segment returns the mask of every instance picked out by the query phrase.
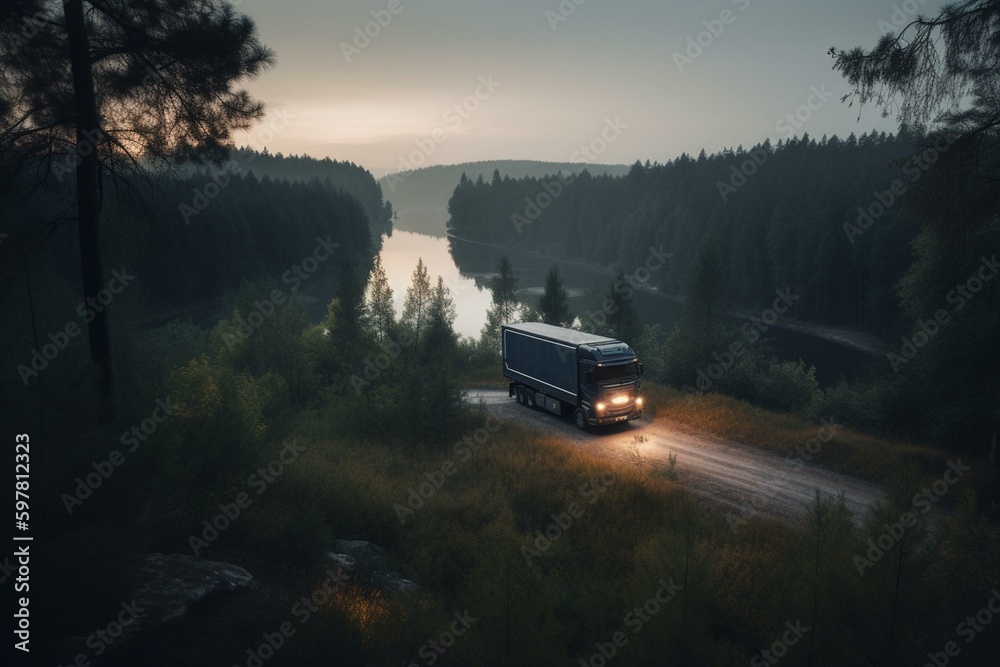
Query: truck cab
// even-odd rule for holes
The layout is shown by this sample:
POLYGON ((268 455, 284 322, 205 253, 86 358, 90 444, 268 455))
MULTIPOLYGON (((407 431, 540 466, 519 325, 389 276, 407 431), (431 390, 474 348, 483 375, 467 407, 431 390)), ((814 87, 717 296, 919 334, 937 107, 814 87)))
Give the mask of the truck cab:
POLYGON ((580 407, 587 424, 593 426, 603 425, 636 419, 642 416, 642 399, 639 394, 642 373, 641 366, 634 352, 627 344, 616 341, 611 343, 583 345, 578 350, 580 407))

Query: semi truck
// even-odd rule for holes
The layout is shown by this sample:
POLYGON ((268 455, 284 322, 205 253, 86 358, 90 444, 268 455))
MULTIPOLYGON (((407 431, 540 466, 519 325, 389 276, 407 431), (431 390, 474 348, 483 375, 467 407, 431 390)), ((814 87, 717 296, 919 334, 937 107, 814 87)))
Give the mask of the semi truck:
POLYGON ((532 322, 501 326, 503 374, 509 381, 509 395, 528 407, 545 409, 557 415, 571 414, 576 425, 582 429, 634 420, 642 416, 643 399, 640 395, 643 366, 630 346, 621 341, 603 336, 541 323, 532 322))

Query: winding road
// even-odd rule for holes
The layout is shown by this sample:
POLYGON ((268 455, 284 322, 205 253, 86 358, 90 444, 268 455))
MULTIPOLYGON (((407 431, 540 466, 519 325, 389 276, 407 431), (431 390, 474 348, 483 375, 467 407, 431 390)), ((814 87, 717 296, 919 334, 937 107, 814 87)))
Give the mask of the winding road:
POLYGON ((806 507, 815 497, 815 490, 834 497, 842 493, 848 506, 857 517, 866 516, 869 506, 881 498, 882 492, 878 485, 794 458, 789 460, 777 454, 676 425, 644 419, 600 429, 580 431, 568 416, 561 418, 548 412, 520 405, 503 390, 489 389, 471 389, 466 391, 466 398, 470 403, 481 404, 492 413, 536 431, 558 437, 593 454, 631 464, 650 471, 667 468, 670 454, 676 455, 677 481, 699 496, 721 505, 729 518, 761 515, 792 521, 805 515, 806 507))

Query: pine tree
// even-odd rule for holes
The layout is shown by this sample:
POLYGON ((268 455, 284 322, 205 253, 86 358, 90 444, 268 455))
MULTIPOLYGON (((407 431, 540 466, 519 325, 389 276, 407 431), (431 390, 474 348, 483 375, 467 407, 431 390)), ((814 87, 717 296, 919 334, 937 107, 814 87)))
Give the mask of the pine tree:
POLYGON ((541 318, 544 323, 556 326, 564 326, 571 321, 571 316, 568 303, 569 294, 565 287, 556 267, 552 267, 546 278, 545 289, 539 303, 541 318))
POLYGON ((346 262, 341 265, 339 280, 339 296, 328 306, 328 323, 331 343, 339 350, 358 350, 361 346, 363 332, 366 328, 366 315, 363 288, 350 263, 346 262))
POLYGON ((613 304, 608 308, 607 325, 612 336, 625 342, 638 340, 641 331, 639 317, 632 298, 633 289, 627 280, 623 270, 619 268, 616 277, 609 287, 604 302, 613 304))
POLYGON ((423 314, 424 321, 416 348, 398 378, 403 388, 399 405, 399 414, 407 421, 410 435, 427 445, 442 445, 448 441, 448 435, 459 417, 462 407, 462 394, 456 370, 456 348, 458 340, 452 325, 456 315, 450 292, 439 275, 434 289, 428 288, 423 314))
POLYGON ((366 292, 366 308, 368 312, 371 329, 377 341, 385 341, 390 334, 395 323, 395 313, 393 301, 393 295, 380 255, 376 255, 372 268, 366 292))
POLYGON ((716 318, 721 308, 722 296, 722 287, 719 269, 718 255, 714 243, 708 243, 701 248, 687 281, 683 321, 683 328, 689 335, 704 339, 708 339, 712 335, 714 326, 718 324, 716 318))
MULTIPOLYGON (((259 42, 253 20, 236 13, 230 3, 213 0, 137 0, 133 2, 107 2, 67 0, 61 3, 26 0, 4 5, 0 20, 0 153, 48 161, 54 175, 74 173, 83 293, 86 299, 95 300, 107 281, 102 269, 99 224, 104 179, 107 174, 117 177, 122 168, 173 157, 222 157, 234 130, 247 129, 264 115, 263 105, 232 84, 258 74, 274 62, 274 54, 259 42), (34 37, 25 40, 23 30, 29 25, 34 37), (62 152, 68 144, 73 153, 62 152)), ((88 323, 91 358, 95 366, 102 401, 100 419, 110 419, 112 389, 111 346, 106 312, 100 309, 88 323)))
POLYGON ((412 329, 414 336, 414 342, 418 345, 421 332, 426 328, 432 296, 432 290, 427 270, 422 258, 418 258, 418 265, 412 275, 411 284, 407 289, 404 301, 404 309, 401 321, 412 329))
POLYGON ((451 296, 450 289, 444 285, 443 277, 438 276, 436 287, 433 289, 429 306, 428 316, 430 322, 451 328, 457 316, 454 300, 451 296))
MULTIPOLYGON (((905 212, 924 226, 913 246, 918 255, 899 284, 900 303, 906 317, 901 326, 938 308, 942 286, 963 282, 976 270, 980 257, 989 257, 1000 248, 1000 170, 997 159, 1000 136, 1000 53, 996 46, 1000 37, 1000 4, 993 0, 963 0, 940 7, 936 15, 921 15, 883 36, 872 49, 829 49, 835 66, 854 90, 849 99, 862 105, 871 104, 900 121, 900 135, 914 138, 912 161, 927 171, 903 196, 905 212)), ((1000 336, 1000 320, 994 300, 977 300, 898 377, 904 383, 908 406, 899 408, 899 421, 908 423, 907 413, 936 421, 926 426, 941 441, 970 443, 970 447, 986 446, 996 435, 996 406, 1000 398, 995 379, 1000 368, 999 356, 968 354, 1000 336), (942 410, 942 397, 947 397, 948 408, 942 410), (931 415, 949 415, 939 421, 931 415)), ((882 269, 868 270, 858 263, 858 293, 873 293, 871 275, 882 269)), ((888 225, 880 223, 878 229, 868 231, 877 242, 888 225)), ((869 137, 865 150, 872 154, 881 147, 869 137)), ((874 269, 879 256, 867 261, 874 269)))
POLYGON ((514 275, 509 259, 505 256, 501 258, 498 264, 498 275, 493 278, 491 282, 492 302, 500 322, 505 324, 513 321, 517 314, 519 309, 516 293, 518 280, 514 275))
MULTIPOLYGON (((965 140, 992 133, 1000 124, 996 111, 998 82, 995 74, 1000 58, 995 46, 1000 32, 1000 7, 992 0, 964 0, 942 7, 937 16, 920 16, 902 26, 898 34, 891 32, 882 36, 875 48, 868 51, 858 48, 847 50, 832 48, 828 51, 835 61, 834 66, 855 90, 848 98, 859 103, 880 106, 886 115, 895 112, 900 123, 911 129, 923 130, 929 123, 943 122, 965 140)), ((981 144, 982 158, 990 153, 981 144)))
POLYGON ((517 300, 516 293, 518 279, 514 275, 512 267, 508 258, 504 255, 498 263, 498 273, 491 281, 492 304, 487 313, 487 321, 482 331, 482 336, 485 341, 489 341, 496 349, 500 349, 500 329, 502 325, 511 323, 518 319, 521 313, 521 307, 517 300))

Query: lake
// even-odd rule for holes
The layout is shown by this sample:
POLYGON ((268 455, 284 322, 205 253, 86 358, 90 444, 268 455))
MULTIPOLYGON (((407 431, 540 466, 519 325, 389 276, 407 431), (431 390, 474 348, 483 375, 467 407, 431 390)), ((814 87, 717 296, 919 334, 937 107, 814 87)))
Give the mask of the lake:
MULTIPOLYGON (((612 278, 609 272, 571 262, 559 261, 515 250, 503 249, 410 231, 410 215, 403 209, 394 223, 395 232, 384 240, 381 255, 394 296, 397 314, 402 314, 404 296, 419 258, 424 260, 433 285, 439 274, 452 293, 457 313, 455 329, 460 336, 478 337, 486 319, 486 313, 491 303, 491 294, 487 288, 500 256, 507 255, 520 282, 518 294, 522 301, 536 301, 542 294, 546 274, 552 266, 557 266, 570 294, 570 310, 575 314, 591 312, 601 293, 607 290, 612 278)), ((817 377, 823 387, 832 385, 842 373, 850 378, 866 361, 866 355, 854 349, 805 333, 772 327, 763 335, 772 339, 781 359, 796 360, 800 358, 817 369, 817 377)), ((649 290, 638 290, 633 298, 643 323, 662 325, 665 331, 671 329, 681 314, 682 305, 675 300, 649 290)), ((414 228, 427 231, 427 211, 422 210, 413 214, 414 228)), ((442 209, 439 229, 443 229, 447 213, 442 209)))
POLYGON ((380 255, 393 293, 397 316, 402 314, 404 297, 419 259, 424 259, 432 285, 436 285, 437 277, 441 276, 445 284, 450 290, 456 306, 457 316, 454 327, 459 335, 478 338, 486 317, 486 313, 491 303, 491 294, 486 287, 487 276, 479 276, 479 285, 475 275, 461 273, 451 256, 446 238, 432 236, 396 229, 391 236, 383 239, 383 245, 380 255))

